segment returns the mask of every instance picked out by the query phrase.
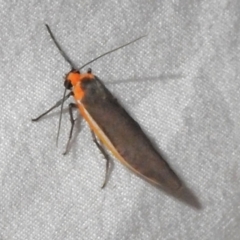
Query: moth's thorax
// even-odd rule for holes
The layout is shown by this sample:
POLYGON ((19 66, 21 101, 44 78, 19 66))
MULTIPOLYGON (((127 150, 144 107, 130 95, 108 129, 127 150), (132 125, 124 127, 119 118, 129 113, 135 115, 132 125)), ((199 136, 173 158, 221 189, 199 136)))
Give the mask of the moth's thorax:
POLYGON ((65 80, 65 81, 70 83, 72 87, 72 92, 73 90, 75 100, 81 100, 83 98, 84 94, 84 89, 82 89, 81 84, 82 81, 92 81, 90 80, 94 79, 94 75, 90 73, 80 73, 79 71, 73 70, 66 75, 65 80))
POLYGON ((90 73, 80 73, 80 72, 76 70, 73 70, 71 71, 66 75, 65 80, 70 82, 73 87, 77 85, 77 83, 78 83, 84 80, 88 80, 88 79, 90 80, 94 78, 94 75, 90 73))

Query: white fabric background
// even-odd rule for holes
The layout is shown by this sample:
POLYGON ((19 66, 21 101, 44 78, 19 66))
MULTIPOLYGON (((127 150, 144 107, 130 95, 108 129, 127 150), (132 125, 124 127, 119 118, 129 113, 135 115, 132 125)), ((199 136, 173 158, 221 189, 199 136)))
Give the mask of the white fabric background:
POLYGON ((1 129, 0 188, 0 240, 25 239, 141 239, 182 240, 199 239, 238 240, 240 235, 240 147, 240 75, 239 71, 240 43, 240 0, 170 1, 63 1, 2 1, 0 3, 0 62, 1 104, 0 125, 1 129), (147 37, 90 65, 93 71, 120 100, 126 108, 140 124, 199 201, 202 208, 196 209, 165 194, 133 174, 114 159, 114 168, 106 188, 101 190, 104 178, 105 160, 92 141, 88 127, 84 121, 78 122, 70 152, 67 156, 62 156, 67 140, 70 125, 68 113, 64 114, 60 138, 59 147, 55 145, 59 111, 54 112, 38 123, 32 123, 31 118, 37 116, 60 99, 63 93, 63 77, 69 70, 68 64, 64 61, 51 40, 43 24, 48 23, 58 40, 75 63, 81 65, 101 54, 147 33, 147 37))

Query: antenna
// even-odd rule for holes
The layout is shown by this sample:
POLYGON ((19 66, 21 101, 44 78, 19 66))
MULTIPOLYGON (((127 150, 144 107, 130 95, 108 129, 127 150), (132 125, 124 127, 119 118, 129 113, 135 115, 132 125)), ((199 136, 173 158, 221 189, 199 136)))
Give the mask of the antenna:
MULTIPOLYGON (((59 51, 60 53, 63 57, 69 64, 71 66, 72 70, 76 70, 77 68, 74 64, 62 49, 54 36, 48 24, 45 24, 46 28, 59 51)), ((144 35, 142 36, 137 38, 129 42, 114 49, 104 53, 88 62, 79 68, 78 70, 80 70, 91 63, 109 54, 127 46, 147 36, 148 35, 144 35)))
POLYGON ((129 45, 141 39, 142 38, 147 36, 148 35, 144 35, 140 37, 137 37, 139 38, 133 40, 133 41, 127 43, 121 46, 107 52, 99 56, 88 62, 79 68, 79 70, 80 70, 89 64, 109 54, 116 51, 129 45))
POLYGON ((72 70, 77 69, 77 68, 74 64, 62 49, 54 36, 49 26, 47 25, 49 24, 45 24, 46 27, 48 32, 49 32, 51 38, 55 44, 58 49, 60 53, 63 57, 69 64, 71 66, 72 70))
MULTIPOLYGON (((61 124, 62 118, 63 108, 64 102, 63 100, 61 106, 60 110, 60 114, 58 128, 56 142, 56 146, 58 146, 58 141, 60 133, 61 124)), ((62 100, 63 99, 64 101, 66 94, 67 88, 65 88, 64 92, 62 100)))

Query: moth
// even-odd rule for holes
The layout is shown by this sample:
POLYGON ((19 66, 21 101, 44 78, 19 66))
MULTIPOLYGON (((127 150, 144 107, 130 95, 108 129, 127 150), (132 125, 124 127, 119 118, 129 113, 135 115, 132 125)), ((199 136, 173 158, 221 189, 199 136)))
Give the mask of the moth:
POLYGON ((31 120, 36 121, 57 107, 61 106, 61 113, 59 122, 58 137, 61 123, 62 110, 64 102, 70 97, 74 97, 74 103, 69 104, 69 109, 71 124, 71 128, 65 154, 66 153, 71 139, 75 121, 73 117, 73 108, 78 109, 81 115, 87 122, 92 132, 94 142, 106 158, 106 174, 103 188, 106 184, 109 167, 109 157, 105 149, 106 148, 125 166, 148 181, 165 189, 176 191, 181 187, 181 181, 171 168, 154 147, 139 125, 119 103, 117 99, 112 94, 98 77, 93 74, 91 68, 85 73, 79 72, 83 67, 110 53, 128 45, 142 38, 141 37, 122 46, 101 55, 79 68, 75 67, 66 54, 65 54, 56 40, 48 25, 45 25, 53 41, 66 61, 70 64, 71 68, 70 72, 66 74, 64 82, 65 88, 63 98, 47 111, 42 114, 38 117, 31 120))

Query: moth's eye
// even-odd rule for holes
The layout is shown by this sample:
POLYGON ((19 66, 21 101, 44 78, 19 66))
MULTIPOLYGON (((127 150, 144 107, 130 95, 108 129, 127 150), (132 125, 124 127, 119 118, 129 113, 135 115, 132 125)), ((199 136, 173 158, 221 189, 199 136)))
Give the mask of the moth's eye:
POLYGON ((64 83, 65 88, 69 90, 70 89, 72 88, 72 85, 70 81, 69 80, 65 80, 64 83))
POLYGON ((92 73, 92 69, 90 68, 88 68, 87 73, 90 73, 88 74, 92 73))

